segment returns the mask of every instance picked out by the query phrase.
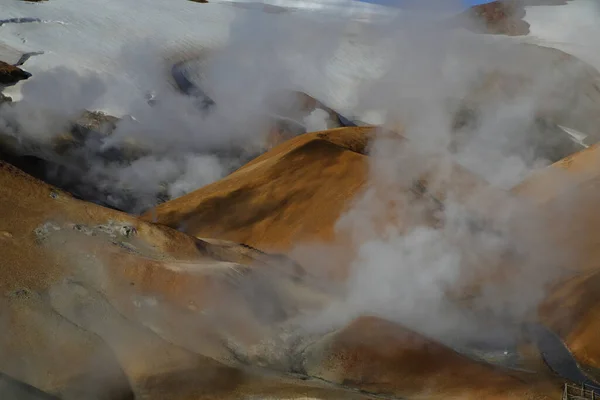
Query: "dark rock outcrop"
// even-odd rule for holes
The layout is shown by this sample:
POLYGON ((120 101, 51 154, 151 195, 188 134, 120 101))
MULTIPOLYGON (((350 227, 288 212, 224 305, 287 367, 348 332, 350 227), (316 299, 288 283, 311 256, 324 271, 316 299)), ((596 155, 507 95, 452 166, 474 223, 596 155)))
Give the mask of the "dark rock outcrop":
POLYGON ((0 85, 5 87, 14 85, 20 81, 28 79, 32 76, 30 73, 23 70, 19 68, 2 61, 0 61, 0 85))
POLYGON ((518 0, 502 0, 476 6, 471 8, 459 16, 460 23, 470 30, 478 33, 497 34, 516 36, 527 35, 529 32, 529 24, 522 19, 526 16, 523 2, 518 0))

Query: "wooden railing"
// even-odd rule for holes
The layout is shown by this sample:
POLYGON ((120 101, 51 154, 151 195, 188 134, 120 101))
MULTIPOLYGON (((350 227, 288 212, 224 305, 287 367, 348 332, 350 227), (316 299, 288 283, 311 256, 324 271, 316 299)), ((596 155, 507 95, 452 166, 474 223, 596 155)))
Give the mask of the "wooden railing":
POLYGON ((595 391, 584 384, 580 385, 565 383, 562 400, 600 400, 600 392, 595 391))

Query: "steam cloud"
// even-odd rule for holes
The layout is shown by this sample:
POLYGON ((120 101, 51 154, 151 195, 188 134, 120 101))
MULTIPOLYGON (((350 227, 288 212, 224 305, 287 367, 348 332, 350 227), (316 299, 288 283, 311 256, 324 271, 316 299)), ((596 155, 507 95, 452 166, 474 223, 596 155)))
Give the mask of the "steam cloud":
MULTIPOLYGON (((514 199, 474 230, 472 210, 450 190, 438 215, 445 223, 439 228, 420 223, 408 228, 391 223, 380 226, 374 223, 389 213, 388 204, 409 204, 406 188, 432 167, 431 159, 442 165, 460 164, 487 181, 495 189, 509 189, 531 171, 554 160, 541 150, 555 132, 549 128, 536 132, 538 113, 557 86, 568 87, 579 79, 582 66, 542 69, 532 75, 532 67, 545 63, 536 61, 512 39, 475 35, 459 29, 439 28, 435 17, 402 14, 392 21, 370 22, 342 21, 330 15, 295 13, 272 15, 248 11, 233 22, 229 39, 203 67, 203 83, 214 96, 218 107, 208 115, 200 112, 193 100, 174 91, 169 82, 162 47, 146 43, 129 44, 123 51, 124 74, 118 78, 91 73, 86 75, 64 68, 53 69, 23 85, 23 101, 0 110, 3 129, 17 136, 48 143, 83 109, 101 109, 116 100, 132 118, 124 118, 100 148, 124 148, 133 140, 148 152, 130 163, 108 162, 94 156, 83 180, 93 180, 100 191, 114 196, 125 191, 134 198, 131 210, 138 213, 166 198, 174 198, 216 180, 240 165, 247 157, 241 149, 262 150, 268 114, 267 98, 282 89, 302 90, 343 113, 361 116, 374 115, 392 129, 401 124, 409 144, 381 135, 371 147, 371 184, 339 223, 339 230, 353 233, 357 252, 346 288, 346 299, 323 313, 336 313, 339 322, 359 313, 378 313, 449 343, 484 331, 482 340, 503 341, 488 334, 499 320, 509 332, 530 315, 544 295, 545 286, 561 273, 560 259, 535 227, 542 223, 525 202, 514 199), (484 75, 494 71, 508 75, 525 74, 532 78, 527 90, 521 90, 514 99, 493 98, 477 103, 477 123, 458 130, 463 137, 456 147, 458 100, 467 98, 484 75), (480 275, 493 274, 496 260, 508 258, 516 265, 502 285, 489 281, 479 289, 476 308, 466 308, 449 295, 480 275), (151 107, 146 103, 145 96, 152 91, 158 101, 151 107)), ((403 221, 415 214, 424 214, 423 204, 398 208, 390 221, 403 221)), ((318 111, 306 123, 315 130, 325 127, 318 111)), ((442 179, 448 168, 439 168, 431 180, 442 179)), ((559 101, 551 110, 564 109, 566 104, 559 101)), ((478 193, 474 193, 467 202, 478 203, 478 193)))

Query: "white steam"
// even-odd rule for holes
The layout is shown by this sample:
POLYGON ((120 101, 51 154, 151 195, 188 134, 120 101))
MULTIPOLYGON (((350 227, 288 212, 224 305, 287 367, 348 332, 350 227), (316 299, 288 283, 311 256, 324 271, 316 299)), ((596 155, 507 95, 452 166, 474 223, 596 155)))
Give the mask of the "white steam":
MULTIPOLYGON (((298 12, 278 15, 239 11, 232 22, 227 43, 202 66, 202 84, 218 104, 212 112, 203 114, 192 99, 176 92, 168 82, 169 64, 165 64, 164 43, 131 41, 122 50, 123 76, 76 72, 61 68, 46 71, 23 85, 23 101, 1 111, 0 118, 18 136, 50 140, 66 126, 69 119, 85 108, 106 108, 115 100, 131 118, 122 120, 113 134, 101 144, 103 149, 120 148, 133 141, 147 153, 130 163, 110 163, 92 158, 85 178, 96 182, 100 190, 134 196, 132 211, 142 211, 165 198, 174 198, 222 177, 245 160, 246 153, 260 151, 268 123, 267 98, 285 89, 301 90, 343 113, 377 116, 390 128, 402 125, 409 144, 381 135, 372 146, 370 185, 339 223, 339 230, 351 232, 357 252, 347 286, 347 301, 333 309, 342 316, 374 311, 448 342, 462 335, 489 334, 492 325, 480 321, 479 311, 491 319, 517 324, 530 314, 543 296, 545 287, 560 271, 560 259, 536 227, 543 223, 524 203, 507 200, 506 209, 489 210, 491 215, 475 214, 482 193, 476 191, 465 198, 450 190, 435 217, 444 221, 440 227, 427 224, 430 204, 412 200, 411 185, 425 173, 434 171, 429 180, 433 194, 437 183, 445 181, 452 165, 461 164, 495 188, 510 188, 532 170, 553 160, 539 149, 556 134, 550 129, 533 134, 540 111, 568 119, 571 98, 555 94, 580 82, 583 67, 575 62, 553 68, 553 56, 537 48, 521 46, 513 39, 475 35, 461 30, 441 27, 430 17, 401 13, 396 19, 366 24, 329 15, 298 12), (472 93, 493 73, 508 76, 526 76, 528 81, 514 97, 497 96, 491 90, 479 98, 472 93), (469 282, 494 274, 504 261, 514 267, 502 284, 489 278, 476 292, 477 307, 469 307, 453 298, 452 293, 466 294, 469 282), (465 98, 470 98, 478 120, 457 134, 453 124, 465 98), (157 100, 153 106, 147 105, 145 95, 152 92, 157 100)), ((305 122, 312 129, 326 128, 322 112, 316 111, 305 122)))

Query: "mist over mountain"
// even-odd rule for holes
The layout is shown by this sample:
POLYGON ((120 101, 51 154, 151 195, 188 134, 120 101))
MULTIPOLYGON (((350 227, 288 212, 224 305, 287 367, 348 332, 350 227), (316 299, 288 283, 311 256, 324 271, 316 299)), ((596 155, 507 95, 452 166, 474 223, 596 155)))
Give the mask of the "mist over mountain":
POLYGON ((257 1, 63 0, 35 1, 5 0, 0 9, 0 211, 0 399, 247 399, 553 399, 569 394, 568 383, 592 394, 600 385, 600 348, 597 344, 597 255, 600 100, 599 67, 600 8, 591 0, 420 1, 288 0, 257 1))

